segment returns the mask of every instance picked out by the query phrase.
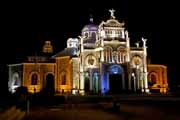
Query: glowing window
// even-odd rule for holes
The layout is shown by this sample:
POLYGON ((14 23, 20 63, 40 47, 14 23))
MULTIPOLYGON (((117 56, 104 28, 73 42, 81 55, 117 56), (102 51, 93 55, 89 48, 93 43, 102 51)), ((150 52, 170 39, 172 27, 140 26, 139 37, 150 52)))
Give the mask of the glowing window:
POLYGON ((38 76, 35 72, 31 77, 31 85, 37 85, 38 76))
POLYGON ((15 79, 14 85, 18 85, 18 76, 15 76, 14 81, 15 79))
POLYGON ((61 79, 62 81, 62 85, 66 85, 66 76, 67 75, 63 74, 61 79))
POLYGON ((118 67, 117 66, 113 66, 111 70, 112 73, 117 74, 118 72, 118 67))
POLYGON ((151 76, 151 82, 152 84, 156 84, 157 79, 155 75, 153 73, 151 76))
POLYGON ((92 37, 95 38, 96 38, 96 33, 94 32, 92 32, 92 37))
POLYGON ((85 36, 88 37, 88 33, 86 31, 85 36))

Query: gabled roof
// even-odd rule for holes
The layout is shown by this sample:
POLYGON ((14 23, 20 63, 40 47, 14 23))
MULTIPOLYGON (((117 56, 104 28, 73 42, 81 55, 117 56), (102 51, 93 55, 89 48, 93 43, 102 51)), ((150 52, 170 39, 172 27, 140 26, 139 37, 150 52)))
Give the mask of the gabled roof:
POLYGON ((102 21, 100 25, 98 26, 101 27, 118 27, 123 28, 124 24, 125 23, 120 23, 118 20, 114 19, 111 19, 107 20, 107 22, 102 21))
POLYGON ((78 49, 74 47, 70 48, 66 48, 62 51, 53 56, 52 57, 52 58, 65 56, 69 56, 74 57, 72 56, 77 56, 78 49))
POLYGON ((133 51, 133 50, 138 51, 143 51, 143 47, 130 47, 130 50, 133 51))

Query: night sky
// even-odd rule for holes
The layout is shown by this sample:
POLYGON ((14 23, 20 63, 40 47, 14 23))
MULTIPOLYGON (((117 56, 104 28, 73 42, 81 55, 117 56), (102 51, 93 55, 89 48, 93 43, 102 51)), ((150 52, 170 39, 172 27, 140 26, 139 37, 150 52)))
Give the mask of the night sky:
POLYGON ((42 47, 45 40, 51 40, 54 47, 54 54, 62 50, 66 47, 66 40, 70 37, 77 37, 81 32, 82 27, 89 23, 89 17, 92 13, 94 20, 94 24, 99 24, 102 20, 106 21, 111 16, 108 10, 112 8, 116 10, 115 15, 118 20, 122 22, 123 20, 125 22, 125 26, 129 33, 131 41, 131 45, 134 45, 135 42, 141 40, 141 36, 148 39, 148 55, 152 63, 157 64, 162 64, 167 65, 168 69, 168 78, 170 82, 170 86, 174 89, 177 84, 180 84, 178 73, 179 59, 179 33, 179 8, 176 3, 172 0, 168 2, 157 2, 157 0, 115 0, 111 0, 108 2, 90 1, 77 2, 67 1, 62 1, 55 3, 50 2, 28 3, 17 2, 11 3, 4 3, 2 12, 1 17, 2 21, 2 36, 6 36, 1 38, 1 61, 0 65, 1 69, 1 89, 7 86, 8 77, 7 79, 7 64, 16 63, 20 62, 28 55, 34 55, 36 51, 42 50, 42 47))

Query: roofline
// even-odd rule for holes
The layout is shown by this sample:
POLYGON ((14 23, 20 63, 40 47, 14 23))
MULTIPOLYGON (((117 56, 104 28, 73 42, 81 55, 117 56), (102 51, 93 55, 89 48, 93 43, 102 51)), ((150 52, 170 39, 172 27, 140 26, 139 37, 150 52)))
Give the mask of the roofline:
POLYGON ((161 66, 159 67, 167 68, 167 66, 159 64, 148 64, 148 66, 156 67, 161 66))
POLYGON ((71 58, 71 56, 67 56, 69 55, 65 56, 56 57, 56 59, 69 58, 71 58))
POLYGON ((48 64, 52 65, 56 63, 21 63, 24 65, 28 65, 29 64, 30 65, 41 64, 45 64, 48 65, 46 64, 50 65, 48 64))
POLYGON ((6 66, 15 66, 24 65, 22 63, 18 63, 16 64, 10 64, 6 66))

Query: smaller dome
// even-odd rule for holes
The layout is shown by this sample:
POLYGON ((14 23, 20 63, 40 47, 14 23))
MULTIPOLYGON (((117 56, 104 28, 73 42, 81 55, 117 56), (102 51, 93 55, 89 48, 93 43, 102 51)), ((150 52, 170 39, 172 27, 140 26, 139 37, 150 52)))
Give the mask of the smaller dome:
POLYGON ((83 40, 84 48, 95 48, 96 37, 97 35, 98 30, 98 26, 93 23, 93 19, 91 16, 90 21, 90 23, 84 26, 81 32, 82 36, 86 36, 87 37, 83 40))
POLYGON ((78 39, 76 38, 69 38, 67 41, 67 48, 75 47, 76 49, 78 46, 78 39))
POLYGON ((90 23, 84 26, 82 30, 82 34, 83 32, 92 31, 98 31, 98 26, 93 23, 93 18, 91 14, 89 21, 90 19, 90 23))
POLYGON ((85 36, 87 37, 83 40, 84 48, 94 48, 95 47, 96 39, 98 28, 97 26, 93 24, 88 24, 90 25, 87 25, 83 28, 82 33, 83 36, 85 36))
POLYGON ((98 26, 94 24, 90 23, 92 24, 85 25, 82 30, 82 32, 91 31, 98 31, 98 26))

